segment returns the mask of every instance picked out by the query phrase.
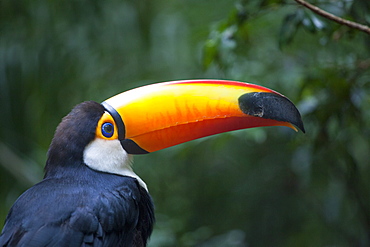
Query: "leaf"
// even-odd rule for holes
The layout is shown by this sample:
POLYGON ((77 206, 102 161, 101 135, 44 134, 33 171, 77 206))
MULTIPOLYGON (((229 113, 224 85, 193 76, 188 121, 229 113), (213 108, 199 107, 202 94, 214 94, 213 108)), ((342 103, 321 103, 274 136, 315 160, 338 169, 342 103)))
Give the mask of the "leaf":
POLYGON ((303 12, 302 10, 298 9, 297 11, 291 14, 288 14, 284 19, 280 30, 279 41, 279 45, 281 46, 289 44, 293 39, 299 26, 302 22, 304 17, 303 12))
POLYGON ((320 20, 317 16, 310 11, 305 11, 304 16, 305 16, 302 21, 303 26, 310 32, 313 33, 323 30, 326 26, 324 22, 320 20))
POLYGON ((214 61, 218 59, 218 55, 219 55, 218 49, 219 41, 215 39, 209 39, 205 42, 203 50, 203 66, 207 69, 214 61))

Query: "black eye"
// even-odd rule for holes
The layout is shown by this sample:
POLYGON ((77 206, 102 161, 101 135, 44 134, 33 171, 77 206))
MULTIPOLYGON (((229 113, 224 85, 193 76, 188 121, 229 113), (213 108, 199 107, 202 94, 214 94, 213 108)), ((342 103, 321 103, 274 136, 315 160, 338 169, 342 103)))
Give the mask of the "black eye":
POLYGON ((103 136, 108 138, 112 137, 114 132, 114 128, 113 124, 109 123, 104 123, 101 128, 103 136))

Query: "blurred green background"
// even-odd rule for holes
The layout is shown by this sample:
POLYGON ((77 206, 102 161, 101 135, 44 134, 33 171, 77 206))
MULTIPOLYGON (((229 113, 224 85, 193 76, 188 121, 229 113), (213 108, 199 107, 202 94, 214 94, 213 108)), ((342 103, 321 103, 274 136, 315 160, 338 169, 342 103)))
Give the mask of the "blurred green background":
MULTIPOLYGON (((302 114, 307 134, 297 133, 287 128, 277 127, 243 130, 202 139, 146 155, 135 157, 135 171, 147 184, 155 202, 157 222, 149 246, 235 246, 370 246, 370 35, 326 20, 299 6, 292 0, 252 0, 248 1, 212 0, 167 1, 161 0, 122 1, 116 0, 96 1, 0 0, 0 230, 10 207, 22 192, 42 179, 47 150, 56 126, 74 105, 86 100, 101 101, 125 90, 156 82, 180 79, 209 78, 230 79, 256 83, 274 89, 288 96, 298 107, 302 114)), ((317 0, 312 2, 335 15, 364 24, 370 25, 370 0, 349 0, 326 1, 317 0)))

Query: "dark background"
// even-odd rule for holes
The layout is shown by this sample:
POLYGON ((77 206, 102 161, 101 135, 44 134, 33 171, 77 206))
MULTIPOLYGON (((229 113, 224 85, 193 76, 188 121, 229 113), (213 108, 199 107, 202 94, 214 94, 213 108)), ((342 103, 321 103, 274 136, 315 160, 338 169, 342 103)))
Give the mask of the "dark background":
MULTIPOLYGON (((98 102, 128 89, 156 82, 180 79, 211 78, 239 80, 259 84, 281 92, 292 100, 301 111, 307 133, 297 133, 285 127, 273 127, 236 131, 194 141, 150 154, 136 157, 134 170, 147 184, 156 204, 157 221, 149 246, 235 246, 370 246, 370 35, 335 23, 318 16, 291 1, 265 0, 239 1, 160 0, 122 1, 114 0, 96 1, 0 0, 0 222, 4 222, 8 210, 22 192, 42 179, 47 150, 56 126, 74 105, 86 100, 94 100, 98 102)), ((370 2, 366 0, 342 1, 319 1, 311 2, 338 16, 364 24, 370 25, 370 2)))

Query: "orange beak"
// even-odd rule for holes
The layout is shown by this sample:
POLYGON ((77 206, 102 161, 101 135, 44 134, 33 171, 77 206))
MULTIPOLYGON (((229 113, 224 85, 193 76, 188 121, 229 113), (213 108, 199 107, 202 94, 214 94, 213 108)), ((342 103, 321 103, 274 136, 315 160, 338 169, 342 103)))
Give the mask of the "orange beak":
POLYGON ((304 132, 304 129, 300 114, 292 102, 284 96, 272 90, 259 86, 240 82, 220 80, 188 80, 159 83, 141 87, 116 95, 102 103, 107 111, 102 118, 102 122, 106 118, 113 118, 118 131, 118 136, 124 149, 131 154, 138 154, 152 152, 195 139, 224 132, 248 128, 264 126, 286 126, 296 130, 296 126, 304 132))

